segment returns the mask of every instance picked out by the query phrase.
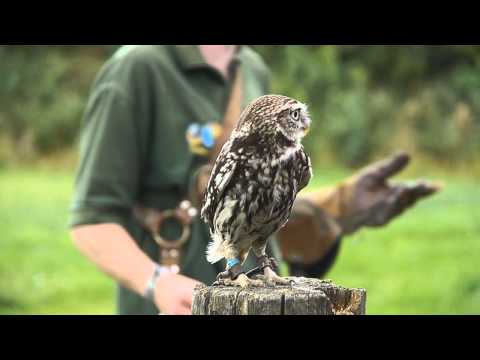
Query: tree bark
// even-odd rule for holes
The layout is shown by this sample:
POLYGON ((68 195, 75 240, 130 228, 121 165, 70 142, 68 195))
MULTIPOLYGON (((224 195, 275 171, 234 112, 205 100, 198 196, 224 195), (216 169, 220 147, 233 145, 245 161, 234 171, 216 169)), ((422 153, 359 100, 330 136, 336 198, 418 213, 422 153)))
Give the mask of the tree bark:
POLYGON ((351 289, 336 285, 330 280, 290 277, 295 283, 290 286, 262 287, 251 287, 247 288, 220 286, 210 286, 200 285, 195 289, 192 310, 192 315, 364 315, 366 310, 366 291, 362 289, 351 289))

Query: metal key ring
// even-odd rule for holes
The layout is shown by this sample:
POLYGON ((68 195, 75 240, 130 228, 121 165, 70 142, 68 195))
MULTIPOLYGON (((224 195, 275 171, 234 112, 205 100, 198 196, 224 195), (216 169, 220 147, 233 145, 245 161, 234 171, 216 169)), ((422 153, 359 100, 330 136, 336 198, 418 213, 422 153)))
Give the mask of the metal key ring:
POLYGON ((161 213, 161 216, 157 224, 157 230, 153 236, 155 241, 162 247, 168 249, 180 248, 187 241, 190 236, 190 225, 191 221, 188 221, 188 219, 180 213, 181 209, 176 209, 174 210, 166 210, 161 213), (178 239, 166 239, 160 235, 160 230, 163 222, 168 219, 176 219, 182 226, 182 233, 178 239))

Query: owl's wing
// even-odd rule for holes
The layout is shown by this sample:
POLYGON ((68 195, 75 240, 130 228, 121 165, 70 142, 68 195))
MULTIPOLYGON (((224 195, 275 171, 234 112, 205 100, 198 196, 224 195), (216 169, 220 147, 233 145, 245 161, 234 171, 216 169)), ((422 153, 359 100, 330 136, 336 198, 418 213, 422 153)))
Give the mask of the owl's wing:
POLYGON ((300 152, 301 163, 300 168, 300 179, 298 191, 299 191, 306 187, 310 181, 313 175, 310 157, 308 156, 303 149, 300 152))
POLYGON ((228 140, 223 147, 214 165, 207 187, 207 189, 201 211, 201 217, 209 226, 211 230, 213 229, 214 215, 219 202, 226 188, 234 175, 237 164, 236 154, 230 151, 232 143, 228 140))

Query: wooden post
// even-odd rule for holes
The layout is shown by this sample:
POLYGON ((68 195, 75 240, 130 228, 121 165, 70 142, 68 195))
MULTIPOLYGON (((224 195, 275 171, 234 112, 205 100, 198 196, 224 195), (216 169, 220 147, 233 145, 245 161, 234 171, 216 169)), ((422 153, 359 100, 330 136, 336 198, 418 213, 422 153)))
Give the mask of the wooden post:
POLYGON ((210 286, 200 285, 195 289, 192 310, 192 315, 364 315, 366 306, 366 291, 362 289, 350 289, 336 285, 330 280, 290 277, 296 282, 291 286, 263 287, 251 287, 247 288, 218 286, 210 286))

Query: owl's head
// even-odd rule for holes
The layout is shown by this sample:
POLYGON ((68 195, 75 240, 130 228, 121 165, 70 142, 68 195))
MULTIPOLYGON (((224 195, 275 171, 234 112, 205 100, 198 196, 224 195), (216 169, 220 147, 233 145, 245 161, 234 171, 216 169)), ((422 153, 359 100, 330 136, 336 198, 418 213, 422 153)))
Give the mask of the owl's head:
POLYGON ((294 99, 280 95, 265 95, 252 102, 244 111, 237 127, 237 131, 245 133, 257 133, 268 136, 280 135, 293 142, 300 142, 307 133, 310 127, 311 122, 306 105, 294 99))

